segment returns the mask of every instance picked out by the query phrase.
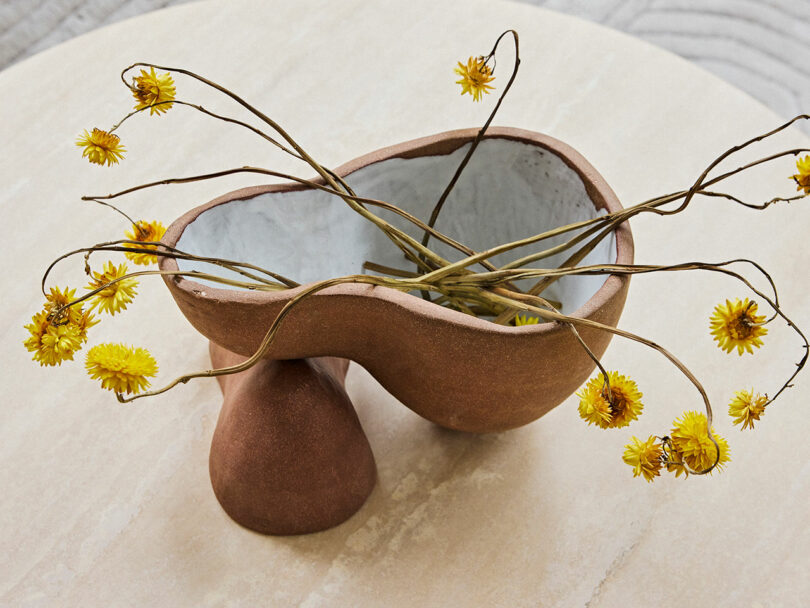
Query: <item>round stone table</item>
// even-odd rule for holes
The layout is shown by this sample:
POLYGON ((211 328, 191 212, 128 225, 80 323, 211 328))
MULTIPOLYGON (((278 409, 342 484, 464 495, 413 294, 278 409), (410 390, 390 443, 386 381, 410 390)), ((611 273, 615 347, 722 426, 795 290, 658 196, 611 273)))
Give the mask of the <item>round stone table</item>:
MULTIPOLYGON (((691 185, 704 166, 725 149, 783 121, 741 92, 672 55, 610 30, 529 6, 481 0, 385 2, 307 0, 296 2, 199 2, 145 15, 72 40, 1 72, 3 134, 0 201, 3 242, 0 441, 0 606, 799 606, 810 591, 810 417, 810 386, 806 374, 770 408, 754 432, 741 433, 724 412, 734 389, 776 390, 802 352, 785 325, 776 324, 755 357, 727 356, 714 346, 707 331, 711 308, 726 297, 748 296, 734 281, 698 273, 634 277, 621 327, 654 339, 681 357, 705 382, 717 411, 716 430, 730 440, 733 461, 713 478, 635 480, 620 456, 631 435, 663 434, 681 411, 702 407, 696 392, 662 357, 633 343, 614 338, 603 363, 634 377, 645 395, 645 414, 630 429, 599 431, 579 420, 574 397, 527 427, 497 435, 475 436, 441 430, 400 405, 354 364, 347 385, 377 459, 379 483, 364 507, 346 523, 322 533, 298 537, 266 537, 236 526, 218 506, 208 480, 208 448, 222 398, 215 380, 195 381, 154 399, 122 405, 83 374, 83 355, 55 370, 36 366, 22 346, 23 326, 40 305, 39 282, 45 265, 63 251, 122 236, 127 225, 117 214, 79 198, 157 179, 254 164, 301 173, 301 167, 252 135, 179 106, 161 118, 137 117, 119 130, 129 155, 118 168, 89 166, 72 143, 83 129, 111 125, 131 106, 130 96, 117 79, 120 69, 138 60, 190 68, 234 89, 283 124, 320 162, 333 166, 380 147, 437 132, 482 124, 494 99, 476 105, 459 96, 452 69, 458 59, 487 52, 497 34, 513 26, 521 33, 523 65, 496 123, 548 133, 574 146, 601 172, 626 205, 691 185)), ((772 272, 784 305, 799 326, 810 327, 810 212, 804 202, 753 212, 718 199, 702 199, 677 218, 640 217, 632 222, 639 264, 754 257, 772 272)), ((149 347, 161 365, 159 382, 208 365, 208 344, 183 318, 158 278, 145 277, 131 310, 98 326, 92 341, 121 340, 149 347)), ((121 202, 128 213, 168 223, 191 207, 258 180, 241 177, 141 192, 121 202)), ((736 181, 729 189, 751 201, 792 193, 793 161, 788 158, 736 181)), ((177 79, 183 97, 243 118, 244 112, 194 82, 177 79)), ((85 285, 79 261, 57 267, 56 284, 85 285)), ((763 153, 809 142, 793 129, 762 148, 763 153)))

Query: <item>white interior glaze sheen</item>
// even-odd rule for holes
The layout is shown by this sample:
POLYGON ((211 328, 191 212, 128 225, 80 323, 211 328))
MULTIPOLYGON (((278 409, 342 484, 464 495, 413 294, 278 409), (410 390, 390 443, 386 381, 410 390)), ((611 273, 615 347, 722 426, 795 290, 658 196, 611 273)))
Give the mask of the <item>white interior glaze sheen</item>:
MULTIPOLYGON (((409 270, 413 267, 379 229, 350 209, 341 199, 316 190, 261 194, 253 198, 218 205, 206 211, 186 227, 176 247, 194 254, 254 263, 303 284, 328 278, 360 273, 365 260, 409 270)), ((436 228, 478 251, 605 213, 596 211, 578 174, 552 152, 531 145, 506 139, 493 138, 482 142, 445 205, 436 228)), ((393 158, 364 167, 345 179, 359 195, 391 202, 425 220, 468 148, 468 144, 450 154, 407 159, 393 158)), ((545 292, 547 297, 563 302, 563 310, 571 313, 587 301, 605 281, 604 276, 565 277, 545 292)), ((495 257, 493 261, 497 266, 567 240, 575 233, 568 234, 495 257)), ((582 264, 613 263, 616 259, 616 239, 611 235, 589 254, 582 264)), ((392 213, 376 209, 381 216, 420 240, 420 231, 392 213)), ((223 274, 223 270, 206 264, 177 260, 181 270, 204 270, 223 274)), ((430 244, 437 253, 453 261, 462 257, 458 252, 434 240, 430 244)), ((534 263, 533 267, 556 267, 571 251, 534 263)))

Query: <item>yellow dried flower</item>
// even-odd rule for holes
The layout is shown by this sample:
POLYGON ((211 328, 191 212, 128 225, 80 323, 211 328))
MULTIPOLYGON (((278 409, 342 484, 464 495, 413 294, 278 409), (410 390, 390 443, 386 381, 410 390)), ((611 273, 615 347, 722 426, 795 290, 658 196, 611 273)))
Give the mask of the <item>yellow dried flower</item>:
POLYGON ((141 75, 133 78, 132 92, 137 103, 134 109, 139 110, 150 107, 150 115, 166 112, 172 107, 171 101, 175 99, 176 92, 173 79, 168 72, 159 75, 155 73, 154 67, 150 67, 149 73, 142 69, 141 75))
POLYGON ((64 310, 57 318, 54 313, 74 299, 75 290, 53 287, 47 295, 43 309, 32 316, 32 321, 23 327, 29 332, 29 337, 23 342, 27 350, 34 353, 32 359, 44 366, 61 365, 62 361, 73 360, 73 354, 80 349, 83 343, 87 341, 87 330, 98 322, 89 311, 83 311, 81 305, 76 304, 64 310))
POLYGON ((101 165, 107 164, 109 166, 113 164, 117 164, 119 160, 124 158, 125 148, 120 143, 119 137, 106 131, 94 128, 91 134, 86 131, 76 139, 76 145, 83 148, 82 156, 87 157, 90 162, 101 165))
MULTIPOLYGON (((54 323, 61 324, 66 321, 75 328, 82 342, 87 342, 87 330, 91 327, 99 323, 99 319, 95 318, 90 309, 86 310, 83 309, 83 304, 79 303, 66 308, 60 315, 60 319, 51 319, 54 323)), ((46 297, 46 302, 43 309, 48 313, 53 313, 75 300, 75 289, 66 288, 63 290, 58 287, 52 287, 46 297)))
POLYGON ((159 369, 156 362, 147 349, 119 344, 106 343, 95 346, 88 351, 86 361, 86 369, 91 378, 100 379, 102 388, 120 393, 138 393, 151 385, 146 377, 154 377, 159 369))
POLYGON ((515 316, 514 322, 515 326, 533 325, 539 323, 539 318, 534 316, 528 315, 523 315, 519 314, 515 316))
POLYGON ((729 415, 734 418, 733 423, 738 424, 742 423, 741 431, 747 428, 754 429, 754 420, 758 421, 763 414, 769 398, 758 393, 754 396, 753 389, 750 391, 739 391, 735 393, 735 397, 729 404, 729 415))
POLYGON ((623 461, 633 468, 634 477, 643 476, 647 482, 652 482, 656 476, 659 476, 662 465, 662 448, 656 437, 650 436, 647 440, 643 442, 633 435, 632 443, 625 446, 625 451, 623 455, 623 461))
POLYGON ((797 185, 797 191, 803 191, 805 195, 810 194, 810 155, 806 155, 803 159, 797 157, 796 164, 798 173, 793 175, 792 178, 797 185))
MULTIPOLYGON (((131 231, 126 232, 126 238, 133 241, 150 242, 160 241, 166 230, 162 223, 155 221, 149 222, 141 220, 133 226, 131 231)), ((157 262, 157 255, 146 253, 140 253, 126 252, 125 254, 128 259, 134 263, 140 265, 146 265, 157 262)), ((145 251, 154 251, 158 247, 154 245, 125 244, 126 248, 141 249, 145 251)))
MULTIPOLYGON (((91 298, 92 303, 90 308, 97 308, 99 312, 106 312, 112 315, 126 308, 136 294, 137 281, 131 278, 127 278, 106 286, 91 298)), ((103 272, 93 272, 91 281, 86 288, 91 291, 99 288, 126 275, 128 270, 126 264, 122 264, 116 267, 110 260, 104 264, 103 272)))
POLYGON ((603 373, 593 377, 577 395, 580 399, 578 411, 582 419, 601 428, 619 428, 629 425, 631 421, 637 419, 643 408, 641 401, 642 395, 635 382, 623 375, 619 375, 617 371, 608 372, 611 395, 605 390, 603 373))
POLYGON ((671 445, 666 453, 666 467, 668 472, 674 472, 677 479, 682 474, 686 477, 688 477, 689 473, 684 463, 683 456, 676 450, 671 445))
POLYGON ((48 366, 61 365, 62 361, 73 360, 73 354, 80 349, 83 341, 78 328, 69 322, 62 325, 57 325, 48 320, 48 311, 42 311, 33 315, 31 324, 25 325, 31 336, 23 342, 27 350, 34 353, 32 359, 42 366, 48 366))
POLYGON ((494 80, 491 68, 486 65, 482 55, 476 58, 470 57, 466 65, 460 62, 454 71, 462 77, 456 83, 461 85, 462 89, 461 96, 468 93, 473 96, 474 101, 480 101, 482 93, 488 94, 494 87, 490 86, 488 83, 494 80))
MULTIPOLYGON (((54 285, 46 296, 46 301, 44 305, 44 310, 48 313, 54 313, 61 308, 66 306, 75 299, 75 289, 66 288, 62 289, 54 285)), ((61 314, 60 322, 66 318, 70 323, 79 323, 82 316, 82 305, 74 305, 64 310, 61 314)))
POLYGON ((726 300, 725 305, 721 304, 716 306, 710 320, 710 326, 711 332, 719 347, 729 353, 736 347, 740 357, 744 352, 753 353, 752 347, 760 347, 763 343, 760 337, 767 334, 767 328, 761 325, 767 318, 763 315, 757 315, 757 304, 747 298, 743 302, 736 298, 734 302, 726 300))
MULTIPOLYGON (((696 411, 687 411, 680 418, 675 420, 671 433, 671 440, 676 456, 680 457, 680 462, 687 465, 694 471, 698 472, 703 471, 714 465, 717 454, 717 449, 709 437, 707 430, 707 419, 705 415, 696 411)), ((720 455, 716 469, 721 471, 724 464, 730 461, 728 441, 716 434, 712 427, 712 434, 720 449, 720 455)))
POLYGON ((82 315, 75 325, 83 342, 87 342, 87 329, 99 323, 101 321, 95 318, 91 311, 87 309, 82 315))

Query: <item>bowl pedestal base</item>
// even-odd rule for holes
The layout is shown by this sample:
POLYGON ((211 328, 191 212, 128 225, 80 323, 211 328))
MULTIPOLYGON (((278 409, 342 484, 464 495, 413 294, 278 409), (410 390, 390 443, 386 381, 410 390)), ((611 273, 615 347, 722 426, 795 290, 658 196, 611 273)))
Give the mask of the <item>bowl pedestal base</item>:
MULTIPOLYGON (((344 386, 349 360, 330 357, 282 361, 265 359, 244 372, 218 377, 224 400, 212 441, 209 460, 209 471, 214 492, 223 509, 240 525, 264 534, 287 535, 316 532, 338 525, 353 515, 365 502, 376 482, 376 468, 372 451, 344 386)), ((214 369, 237 364, 247 359, 211 342, 209 346, 214 369)))

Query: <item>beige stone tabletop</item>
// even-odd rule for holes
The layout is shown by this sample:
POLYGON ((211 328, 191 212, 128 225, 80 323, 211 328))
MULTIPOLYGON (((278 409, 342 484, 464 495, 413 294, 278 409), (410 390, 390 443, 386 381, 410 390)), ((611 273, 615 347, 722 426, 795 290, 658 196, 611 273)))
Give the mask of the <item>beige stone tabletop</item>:
MULTIPOLYGON (((456 60, 487 51, 500 31, 514 26, 521 34, 523 65, 496 123, 546 132, 576 147, 604 175, 625 205, 690 185, 706 164, 727 148, 783 122, 757 102, 683 60, 617 32, 531 6, 481 1, 201 2, 175 7, 110 26, 43 52, 0 73, 0 176, 2 325, 0 329, 0 606, 802 606, 810 592, 810 387, 806 373, 772 406, 753 433, 732 426, 724 407, 735 389, 775 390, 801 355, 800 344, 784 326, 775 325, 756 357, 728 357, 713 345, 707 329, 711 308, 724 298, 748 296, 731 280, 697 274, 635 277, 620 326, 658 341, 678 355, 704 380, 718 413, 716 429, 730 441, 733 460, 721 475, 643 482, 620 459, 629 436, 663 432, 678 413, 702 406, 696 392, 661 356, 616 338, 603 359, 606 366, 632 375, 645 394, 645 413, 632 429, 600 432, 578 419, 574 397, 527 427, 496 435, 474 436, 441 430, 400 405, 355 364, 347 386, 378 461, 379 483, 365 506, 344 525, 310 536, 278 538, 257 535, 234 524, 218 505, 208 482, 208 448, 222 397, 214 380, 195 381, 157 398, 123 406, 85 377, 81 358, 56 369, 38 367, 22 346, 23 326, 41 303, 38 288, 42 270, 60 252, 116 237, 127 227, 116 214, 78 199, 146 181, 251 164, 298 172, 300 168, 252 136, 179 107, 157 120, 142 116, 121 128, 129 157, 115 169, 88 165, 72 143, 82 129, 113 124, 131 104, 118 79, 120 69, 138 59, 193 69, 237 91, 286 126, 322 163, 333 166, 382 146, 450 129, 480 125, 490 106, 459 97, 452 72, 456 60)), ((810 328, 810 210, 802 202, 755 212, 708 198, 676 218, 638 217, 632 224, 640 264, 753 257, 773 273, 785 309, 801 327, 810 328)), ((99 341, 116 338, 148 346, 161 364, 161 380, 208 366, 207 342, 184 320, 159 279, 144 280, 132 309, 97 328, 99 341)), ((234 178, 137 193, 121 205, 131 213, 169 222, 191 207, 254 180, 234 178)), ((751 201, 792 193, 790 159, 740 178, 730 189, 751 201)), ((189 80, 177 80, 185 98, 244 117, 239 110, 189 80)), ((762 154, 808 143, 807 138, 794 129, 762 147, 762 154)), ((56 283, 84 285, 80 262, 57 267, 56 283)))

